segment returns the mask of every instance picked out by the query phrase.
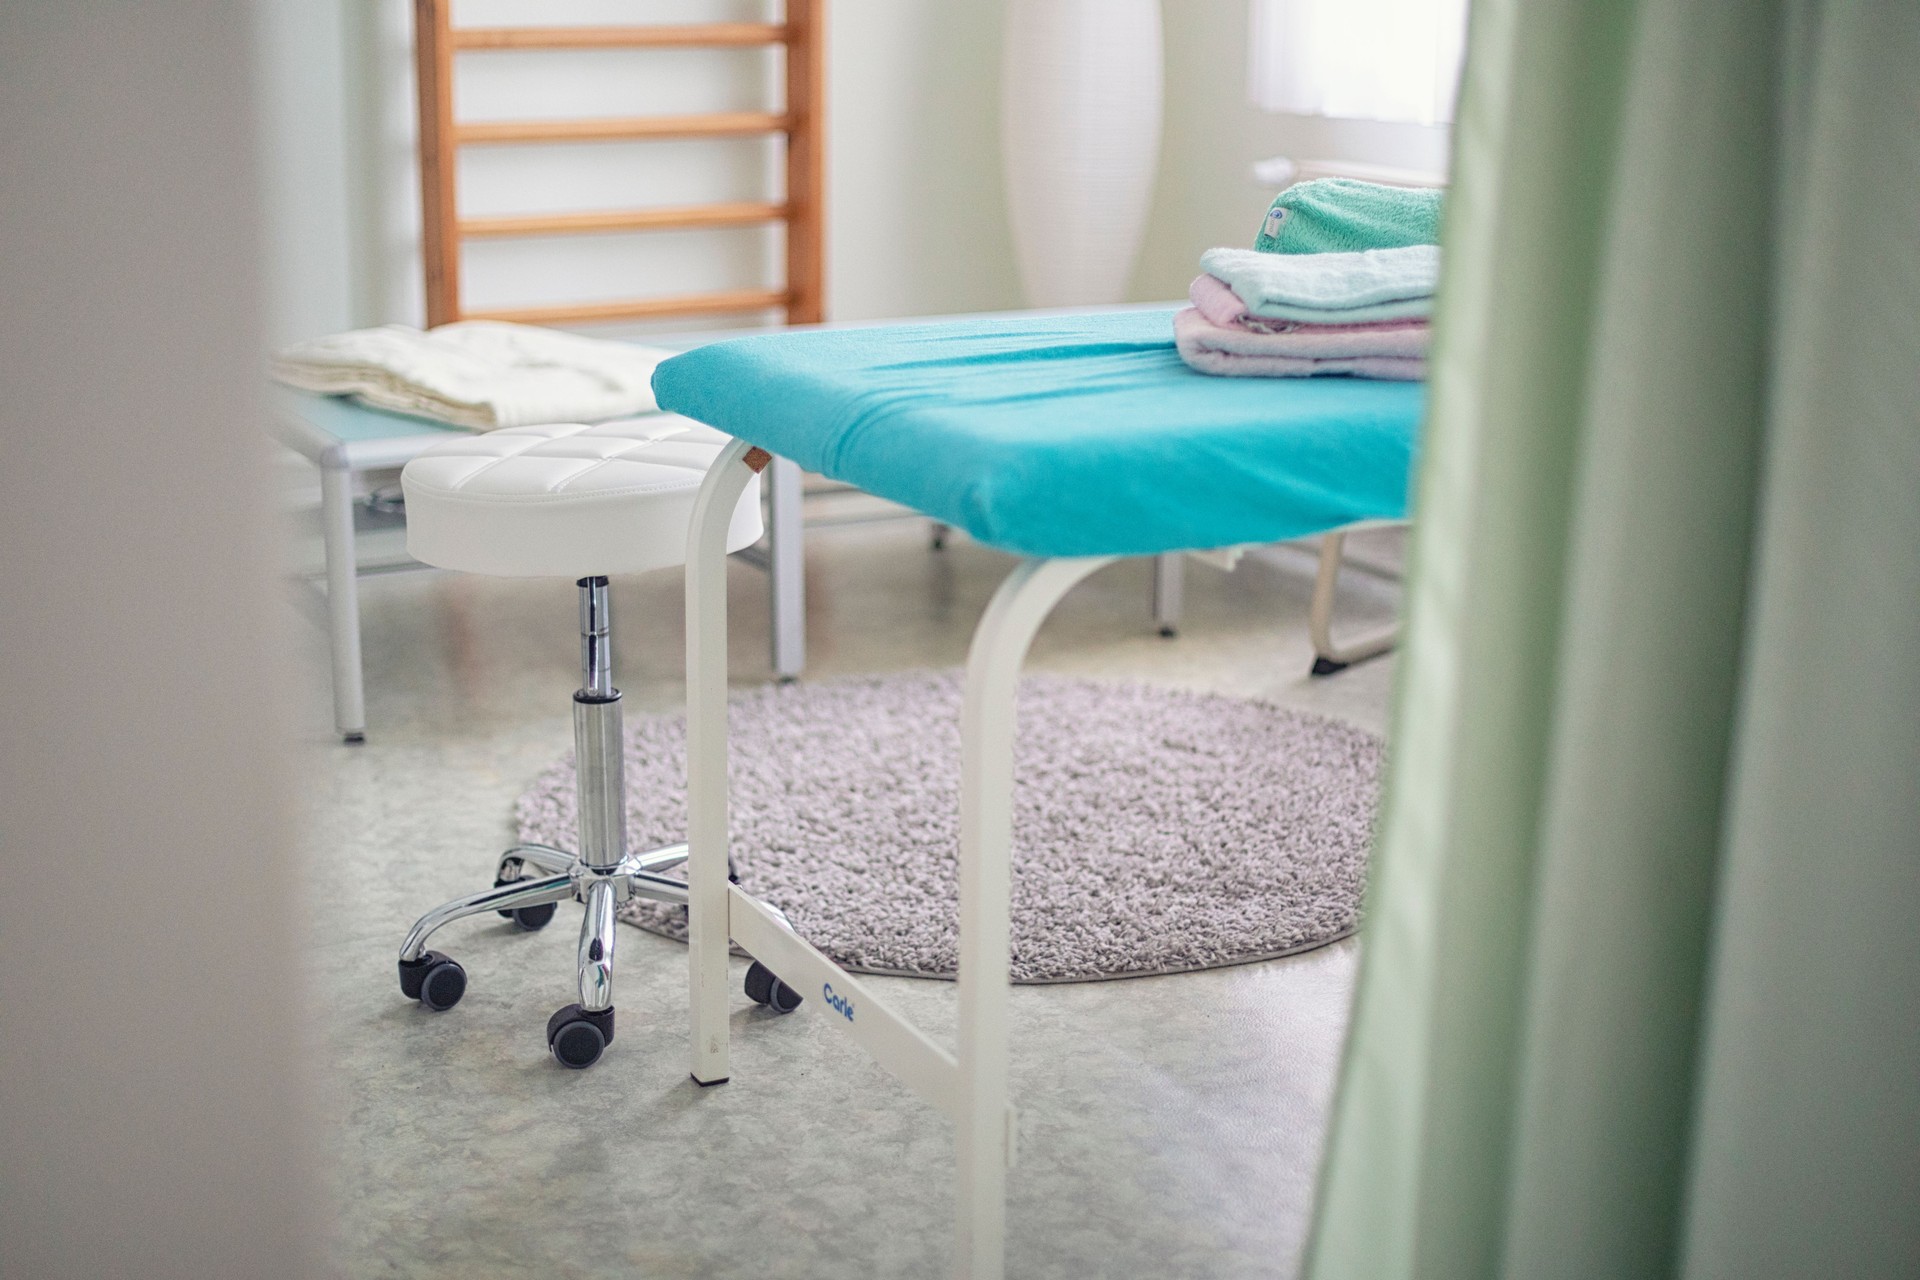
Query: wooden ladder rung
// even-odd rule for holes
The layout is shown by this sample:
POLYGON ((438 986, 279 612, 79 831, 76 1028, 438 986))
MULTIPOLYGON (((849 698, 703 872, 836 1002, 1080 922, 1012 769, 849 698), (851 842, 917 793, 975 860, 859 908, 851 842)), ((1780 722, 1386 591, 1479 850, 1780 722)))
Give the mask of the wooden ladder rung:
POLYGON ((452 131, 455 144, 470 144, 601 141, 740 136, 784 132, 790 128, 789 116, 777 112, 721 112, 671 116, 541 121, 513 121, 455 124, 452 131))
POLYGON ((786 307, 792 301, 789 292, 779 289, 746 289, 615 302, 463 312, 463 318, 505 321, 536 325, 560 325, 769 310, 786 307))
POLYGON ((469 239, 578 234, 650 230, 747 226, 785 220, 789 208, 782 202, 752 201, 630 210, 614 210, 580 213, 495 216, 464 218, 456 225, 459 236, 469 239))
POLYGON ((680 25, 477 28, 454 29, 450 32, 454 48, 461 50, 730 47, 762 46, 786 43, 789 29, 780 23, 720 22, 680 25))

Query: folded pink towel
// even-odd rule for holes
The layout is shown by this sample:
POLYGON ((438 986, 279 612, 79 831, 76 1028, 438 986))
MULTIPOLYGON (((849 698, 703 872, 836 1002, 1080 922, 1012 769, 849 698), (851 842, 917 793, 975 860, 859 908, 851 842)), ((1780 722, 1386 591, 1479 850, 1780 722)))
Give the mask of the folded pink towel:
POLYGON ((1195 307, 1176 312, 1173 323, 1177 351, 1186 365, 1202 373, 1229 376, 1301 377, 1325 375, 1342 375, 1391 380, 1421 380, 1427 375, 1425 358, 1392 355, 1352 354, 1333 356, 1306 356, 1276 352, 1274 344, 1299 334, 1263 334, 1213 324, 1195 307))
POLYGON ((1307 359, 1381 356, 1419 359, 1427 354, 1431 327, 1426 320, 1395 320, 1346 325, 1327 325, 1264 319, 1250 315, 1244 302, 1222 280, 1204 273, 1191 282, 1189 294, 1195 309, 1214 327, 1262 338, 1265 344, 1244 354, 1287 356, 1307 359))
POLYGON ((1293 327, 1295 322, 1265 320, 1251 316, 1244 301, 1222 280, 1203 272, 1190 283, 1189 298, 1194 307, 1209 321, 1217 326, 1246 328, 1257 332, 1270 333, 1293 327))

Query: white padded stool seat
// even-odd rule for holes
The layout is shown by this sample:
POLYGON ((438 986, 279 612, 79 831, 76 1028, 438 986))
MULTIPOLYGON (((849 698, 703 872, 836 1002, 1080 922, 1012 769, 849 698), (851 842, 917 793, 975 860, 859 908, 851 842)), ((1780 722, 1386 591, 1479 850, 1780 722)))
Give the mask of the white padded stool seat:
MULTIPOLYGON (((502 429, 450 441, 418 455, 403 470, 409 553, 418 560, 439 567, 495 576, 587 578, 684 565, 691 511, 699 486, 729 437, 677 414, 656 414, 594 426, 567 424, 502 429)), ((762 533, 757 476, 735 509, 726 538, 729 552, 751 545, 762 533)))

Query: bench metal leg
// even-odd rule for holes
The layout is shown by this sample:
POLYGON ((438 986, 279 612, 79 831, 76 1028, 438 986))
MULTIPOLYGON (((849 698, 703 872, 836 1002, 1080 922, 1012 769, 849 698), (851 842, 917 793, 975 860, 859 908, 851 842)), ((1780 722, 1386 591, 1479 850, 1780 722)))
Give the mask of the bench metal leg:
POLYGON ((337 730, 347 743, 364 742, 365 729, 364 691, 357 589, 357 562, 354 536, 352 471, 322 463, 321 468, 321 509, 327 580, 326 605, 331 658, 334 711, 337 730))
POLYGON ((1154 557, 1153 610, 1155 622, 1161 635, 1170 638, 1176 635, 1183 611, 1184 595, 1185 557, 1179 553, 1165 553, 1154 557))
POLYGON ((1333 532, 1323 536, 1309 619, 1309 633, 1316 657, 1310 673, 1317 676, 1334 674, 1355 663, 1388 651, 1397 643, 1398 625, 1361 637, 1344 646, 1335 645, 1331 632, 1337 582, 1342 560, 1345 532, 1333 532))
POLYGON ((804 539, 802 469, 789 459, 775 459, 768 470, 769 514, 769 557, 772 669, 779 680, 797 680, 805 665, 804 539))
POLYGON ((1021 667, 1038 628, 1061 598, 1076 584, 1113 557, 1025 561, 1002 584, 979 623, 970 648, 962 713, 962 773, 960 807, 959 1057, 961 1092, 957 1129, 958 1183, 958 1230, 955 1274, 965 1280, 998 1280, 1004 1273, 1006 1173, 1013 1159, 1015 1139, 1008 1109, 1011 848, 1017 684, 1021 667))

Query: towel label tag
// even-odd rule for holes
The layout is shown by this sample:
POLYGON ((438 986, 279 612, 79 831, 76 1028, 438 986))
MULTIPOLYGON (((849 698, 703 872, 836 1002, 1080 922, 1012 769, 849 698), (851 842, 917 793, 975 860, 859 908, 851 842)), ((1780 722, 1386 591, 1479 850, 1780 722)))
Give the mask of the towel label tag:
POLYGON ((1269 209, 1263 225, 1262 236, 1266 238, 1273 238, 1277 236, 1288 212, 1286 208, 1277 206, 1269 209))

